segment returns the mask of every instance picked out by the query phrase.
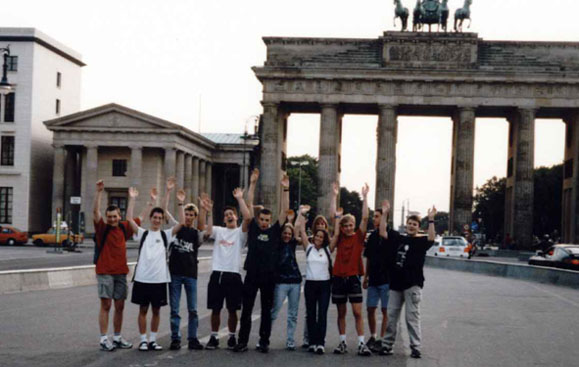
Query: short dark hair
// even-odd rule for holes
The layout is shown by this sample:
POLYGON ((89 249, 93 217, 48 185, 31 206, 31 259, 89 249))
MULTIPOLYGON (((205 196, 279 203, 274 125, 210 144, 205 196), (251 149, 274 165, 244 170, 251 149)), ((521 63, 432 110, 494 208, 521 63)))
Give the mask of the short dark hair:
POLYGON ((418 222, 420 225, 421 220, 420 216, 415 214, 411 215, 410 214, 407 218, 406 222, 408 223, 408 221, 412 220, 418 222))
POLYGON ((326 247, 329 246, 330 242, 330 238, 327 230, 321 229, 314 230, 312 238, 312 242, 313 241, 313 237, 315 237, 318 232, 322 232, 324 237, 322 247, 326 247))
POLYGON ((237 210, 235 207, 231 206, 225 206, 223 210, 223 214, 228 210, 229 210, 233 211, 236 216, 238 215, 237 210))
POLYGON ((381 208, 378 209, 375 209, 375 212, 377 212, 381 214, 382 216, 383 212, 381 208))
POLYGON ((163 217, 164 219, 165 215, 165 211, 160 207, 154 207, 151 211, 149 217, 150 219, 156 213, 160 213, 163 217))
POLYGON ((107 212, 118 211, 119 215, 120 214, 120 210, 118 206, 114 205, 109 205, 106 209, 105 213, 107 212))
POLYGON ((266 215, 270 215, 271 217, 272 213, 271 210, 270 210, 266 208, 262 209, 259 213, 259 215, 263 214, 266 215))

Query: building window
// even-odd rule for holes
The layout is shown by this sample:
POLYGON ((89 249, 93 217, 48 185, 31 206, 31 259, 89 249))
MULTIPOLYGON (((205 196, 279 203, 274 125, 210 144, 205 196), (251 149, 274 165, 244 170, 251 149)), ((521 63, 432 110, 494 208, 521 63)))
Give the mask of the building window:
POLYGON ((8 72, 9 71, 17 71, 18 69, 18 56, 9 56, 7 59, 8 72))
POLYGON ((113 160, 113 169, 112 176, 117 177, 124 177, 126 176, 127 166, 127 160, 113 160))
POLYGON ((57 115, 60 114, 61 106, 60 100, 58 99, 56 99, 55 110, 55 111, 57 115))
POLYGON ((12 224, 12 216, 13 194, 13 187, 0 187, 0 223, 12 224))
POLYGON ((121 213, 121 219, 125 220, 126 216, 126 212, 128 205, 128 200, 126 194, 120 193, 110 193, 109 205, 114 205, 118 207, 121 213))
POLYGON ((2 136, 1 139, 0 166, 13 166, 14 163, 15 140, 14 136, 2 136))
POLYGON ((15 95, 14 93, 10 93, 5 96, 4 113, 4 122, 14 122, 15 116, 15 95))
POLYGON ((62 76, 60 72, 57 72, 56 84, 60 89, 61 85, 61 82, 62 76))

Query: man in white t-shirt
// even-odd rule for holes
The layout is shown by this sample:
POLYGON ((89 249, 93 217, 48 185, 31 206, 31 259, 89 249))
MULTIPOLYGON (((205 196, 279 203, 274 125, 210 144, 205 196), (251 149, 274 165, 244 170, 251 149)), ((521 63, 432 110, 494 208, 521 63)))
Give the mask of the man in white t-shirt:
POLYGON ((227 345, 230 350, 236 345, 235 334, 238 320, 237 311, 241 309, 242 298, 241 257, 242 250, 247 240, 248 227, 251 217, 247 206, 243 198, 243 191, 240 187, 233 190, 233 195, 237 201, 243 218, 242 227, 237 227, 238 219, 236 207, 226 206, 223 211, 225 227, 214 226, 211 212, 213 204, 206 194, 202 194, 201 201, 200 228, 202 228, 208 212, 208 223, 205 235, 210 238, 214 239, 212 262, 212 272, 208 286, 207 308, 212 311, 211 318, 211 336, 205 348, 209 350, 213 350, 219 347, 218 333, 220 326, 220 314, 223 307, 224 301, 229 314, 228 322, 229 336, 227 345))
POLYGON ((152 209, 149 216, 151 224, 150 229, 146 230, 138 226, 133 219, 133 214, 135 199, 138 195, 138 191, 132 186, 129 190, 129 199, 127 211, 127 217, 132 230, 136 233, 140 244, 137 262, 134 272, 132 295, 131 302, 140 306, 138 320, 139 331, 141 339, 138 350, 143 351, 159 351, 163 349, 156 341, 160 320, 160 307, 167 305, 167 285, 171 280, 167 262, 167 247, 181 227, 185 216, 183 208, 183 203, 186 196, 184 190, 179 190, 177 197, 179 204, 179 211, 180 223, 168 230, 160 230, 165 220, 165 213, 163 209, 158 207, 152 209), (150 304, 152 309, 151 326, 151 331, 147 340, 146 318, 150 304))

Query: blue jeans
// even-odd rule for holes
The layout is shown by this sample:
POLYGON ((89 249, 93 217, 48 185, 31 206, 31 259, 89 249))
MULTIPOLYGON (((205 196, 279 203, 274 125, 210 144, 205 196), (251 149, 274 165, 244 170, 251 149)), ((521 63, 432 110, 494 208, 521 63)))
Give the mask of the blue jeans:
POLYGON ((286 297, 288 298, 288 307, 287 330, 287 343, 295 344, 294 337, 297 321, 300 296, 300 286, 299 282, 294 284, 276 284, 274 295, 274 304, 271 313, 272 324, 276 319, 286 297))
POLYGON ((181 318, 179 314, 182 285, 184 286, 186 294, 188 314, 188 338, 189 340, 197 338, 198 319, 197 308, 197 279, 190 277, 175 275, 171 274, 171 282, 169 285, 169 294, 171 317, 170 315, 171 335, 171 340, 181 340, 180 325, 181 318))

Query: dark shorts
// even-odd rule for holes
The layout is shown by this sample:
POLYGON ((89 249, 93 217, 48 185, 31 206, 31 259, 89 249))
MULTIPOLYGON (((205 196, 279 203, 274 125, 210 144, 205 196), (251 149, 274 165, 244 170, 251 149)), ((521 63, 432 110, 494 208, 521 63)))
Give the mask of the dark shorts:
POLYGON ((128 291, 127 276, 124 274, 117 274, 113 275, 101 274, 97 274, 97 284, 98 294, 99 298, 103 299, 126 300, 128 291))
POLYGON ((133 284, 131 302, 138 305, 143 306, 147 306, 150 304, 152 307, 157 308, 167 305, 167 283, 143 283, 135 281, 133 284))
POLYGON ((225 272, 213 271, 210 277, 208 287, 207 308, 213 310, 222 310, 224 301, 225 301, 227 310, 241 310, 242 298, 243 282, 240 274, 231 272, 225 272))
POLYGON ((335 304, 344 304, 349 300, 350 303, 363 303, 363 298, 361 281, 359 276, 351 276, 349 277, 332 277, 332 302, 335 304))

